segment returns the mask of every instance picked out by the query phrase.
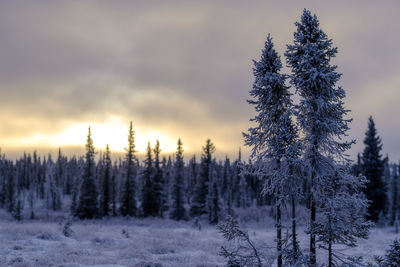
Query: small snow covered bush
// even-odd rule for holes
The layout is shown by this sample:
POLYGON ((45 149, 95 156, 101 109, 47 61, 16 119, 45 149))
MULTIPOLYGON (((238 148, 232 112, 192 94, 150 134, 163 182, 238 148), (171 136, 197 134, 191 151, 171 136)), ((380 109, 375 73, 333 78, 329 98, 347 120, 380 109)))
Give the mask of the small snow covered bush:
POLYGON ((259 253, 254 245, 250 239, 248 233, 244 231, 239 227, 238 223, 235 219, 228 215, 224 221, 216 226, 219 231, 227 241, 235 243, 234 248, 230 251, 223 246, 222 245, 220 255, 225 257, 227 260, 227 265, 225 265, 229 267, 250 266, 256 266, 261 267, 262 265, 261 259, 259 253))
POLYGON ((63 226, 62 231, 62 232, 65 237, 71 237, 73 233, 73 230, 71 229, 72 223, 72 222, 73 221, 69 220, 68 221, 67 220, 63 226))
POLYGON ((121 234, 127 238, 130 238, 129 232, 125 229, 122 229, 121 234))
POLYGON ((396 267, 400 266, 400 240, 396 239, 395 239, 390 247, 390 249, 386 251, 386 253, 384 257, 376 257, 376 260, 378 264, 378 267, 396 267))

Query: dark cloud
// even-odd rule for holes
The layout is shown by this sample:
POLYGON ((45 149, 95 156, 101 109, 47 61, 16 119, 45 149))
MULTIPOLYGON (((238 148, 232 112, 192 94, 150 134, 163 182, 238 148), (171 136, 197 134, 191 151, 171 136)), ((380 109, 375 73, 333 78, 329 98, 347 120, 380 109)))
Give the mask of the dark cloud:
POLYGON ((299 20, 303 7, 309 8, 319 16, 321 25, 339 48, 339 54, 335 61, 343 75, 341 84, 347 91, 346 105, 351 109, 354 120, 350 134, 359 141, 351 153, 362 150, 362 140, 367 118, 371 113, 375 118, 384 142, 384 149, 395 159, 400 156, 400 144, 396 141, 400 126, 388 122, 388 117, 400 111, 397 104, 400 66, 400 55, 397 48, 400 38, 397 16, 400 4, 396 1, 380 3, 341 0, 333 2, 297 1, 217 1, 40 1, 30 2, 4 1, 0 2, 0 34, 1 38, 0 61, 0 125, 0 138, 12 142, 20 138, 40 133, 56 134, 74 123, 102 122, 110 116, 120 116, 125 123, 132 120, 143 128, 167 132, 174 138, 182 137, 193 151, 198 151, 207 137, 213 138, 222 153, 236 154, 238 146, 242 145, 241 131, 245 131, 249 125, 248 119, 253 115, 252 108, 246 102, 252 82, 252 59, 258 58, 268 32, 272 34, 277 49, 282 55, 286 46, 293 39, 294 21, 299 20))

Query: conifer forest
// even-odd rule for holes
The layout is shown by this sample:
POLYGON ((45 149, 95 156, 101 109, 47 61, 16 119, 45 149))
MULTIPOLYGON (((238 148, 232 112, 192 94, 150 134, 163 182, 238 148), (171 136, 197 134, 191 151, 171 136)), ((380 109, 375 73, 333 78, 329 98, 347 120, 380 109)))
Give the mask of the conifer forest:
MULTIPOLYGON (((246 266, 373 267, 400 266, 400 222, 400 165, 393 153, 387 155, 385 140, 381 136, 380 126, 388 125, 371 111, 357 127, 362 126, 363 140, 352 135, 353 111, 346 98, 352 84, 343 78, 352 75, 339 65, 337 59, 342 49, 335 40, 335 30, 338 26, 324 20, 325 12, 303 7, 297 11, 291 27, 278 29, 291 39, 282 47, 287 38, 272 29, 277 22, 264 30, 263 42, 252 62, 250 58, 242 64, 251 72, 251 85, 244 89, 246 97, 240 99, 252 111, 244 122, 239 144, 228 141, 232 153, 213 136, 219 131, 208 126, 203 127, 208 137, 196 137, 197 146, 186 146, 185 134, 173 141, 173 150, 164 149, 165 139, 148 140, 145 150, 139 151, 140 122, 136 123, 134 111, 125 127, 122 151, 116 153, 112 145, 117 129, 109 129, 109 144, 99 147, 96 142, 96 128, 88 124, 80 140, 87 140, 81 146, 83 153, 66 152, 62 143, 57 146, 57 153, 42 153, 35 149, 23 148, 15 158, 7 153, 7 142, 0 139, 0 196, 0 266, 159 266, 246 266)), ((76 95, 93 104, 97 96, 76 95)), ((143 70, 152 80, 150 65, 143 64, 143 70)), ((152 109, 158 102, 148 101, 146 110, 152 109)), ((197 105, 186 106, 196 114, 197 105)), ((221 101, 230 101, 228 92, 221 101)), ((166 100, 175 96, 167 94, 162 96, 166 100)), ((392 140, 388 140, 388 146, 395 146, 392 140)), ((239 46, 252 40, 242 40, 239 46)))

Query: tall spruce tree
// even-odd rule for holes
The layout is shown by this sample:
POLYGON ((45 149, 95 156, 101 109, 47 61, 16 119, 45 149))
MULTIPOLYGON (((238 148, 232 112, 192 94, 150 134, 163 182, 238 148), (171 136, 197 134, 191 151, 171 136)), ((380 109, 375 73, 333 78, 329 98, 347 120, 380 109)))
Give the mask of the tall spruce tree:
POLYGON ((232 176, 231 171, 231 166, 229 158, 226 155, 225 160, 222 173, 222 179, 221 194, 225 200, 226 202, 229 193, 228 190, 230 188, 231 176, 232 176))
POLYGON ((6 201, 7 189, 6 182, 7 184, 6 173, 7 169, 6 166, 5 161, 2 157, 1 152, 1 147, 0 150, 0 187, 1 185, 0 192, 0 208, 4 208, 6 201))
POLYGON ((352 167, 352 172, 354 176, 358 176, 362 175, 362 169, 361 156, 359 152, 357 155, 357 161, 352 167))
POLYGON ((197 156, 193 155, 188 164, 188 172, 187 177, 186 190, 187 194, 186 195, 187 199, 187 203, 191 204, 191 200, 194 190, 194 188, 196 184, 198 173, 198 165, 196 161, 196 157, 197 156))
POLYGON ((209 222, 211 224, 218 224, 219 219, 220 205, 219 197, 218 182, 217 169, 216 171, 217 164, 213 164, 212 169, 211 167, 210 183, 208 197, 208 206, 209 212, 208 210, 209 222))
MULTIPOLYGON (((261 57, 260 61, 254 61, 254 67, 253 71, 255 79, 252 90, 249 92, 253 99, 247 101, 254 106, 257 113, 256 117, 250 120, 257 123, 257 126, 249 129, 249 132, 244 134, 245 143, 252 148, 251 158, 253 162, 251 169, 259 178, 263 180, 263 193, 272 194, 276 200, 276 218, 278 267, 283 266, 283 250, 281 212, 281 208, 297 188, 296 176, 289 174, 286 168, 297 159, 296 143, 297 135, 297 130, 292 122, 293 107, 290 94, 289 89, 285 84, 287 76, 280 73, 282 66, 280 58, 274 48, 272 38, 268 35, 261 57)), ((244 177, 242 177, 240 184, 242 188, 245 182, 244 177)))
POLYGON ((69 168, 71 179, 71 189, 70 187, 71 193, 71 199, 70 212, 72 215, 76 214, 76 211, 78 203, 78 199, 79 189, 80 179, 82 175, 81 170, 82 162, 83 160, 81 156, 79 160, 74 156, 73 156, 69 164, 69 168))
POLYGON ((156 205, 156 200, 154 192, 153 177, 154 172, 153 167, 152 150, 149 142, 146 151, 146 157, 144 161, 144 167, 142 175, 143 181, 144 183, 142 191, 142 206, 143 216, 147 217, 148 216, 154 216, 158 215, 158 208, 156 205))
POLYGON ((55 165, 52 160, 51 158, 48 159, 46 168, 47 168, 46 174, 47 188, 47 201, 48 207, 52 209, 54 211, 61 210, 62 208, 62 196, 61 191, 59 186, 57 186, 56 173, 57 173, 56 168, 57 164, 55 165))
POLYGON ((111 208, 112 216, 115 217, 117 216, 117 174, 118 170, 116 162, 114 166, 112 169, 111 183, 110 187, 111 201, 111 208))
POLYGON ((375 222, 379 220, 379 215, 386 212, 385 208, 387 203, 386 190, 386 186, 383 180, 384 170, 384 162, 380 153, 382 148, 382 142, 380 138, 377 134, 377 132, 373 118, 370 115, 368 122, 368 128, 366 132, 364 141, 365 147, 362 156, 362 173, 367 178, 368 182, 365 189, 365 195, 370 202, 367 218, 375 222))
POLYGON ((157 140, 155 146, 153 150, 154 156, 154 171, 153 184, 154 204, 154 208, 158 216, 163 217, 163 210, 162 206, 163 198, 163 172, 161 167, 160 156, 161 150, 159 140, 157 140))
POLYGON ((6 175, 7 183, 6 181, 7 190, 6 188, 7 194, 6 198, 7 204, 7 211, 11 213, 15 208, 17 203, 16 202, 17 186, 15 170, 15 167, 11 161, 8 161, 6 167, 7 165, 6 175))
POLYGON ((163 186, 162 193, 162 208, 163 212, 169 210, 170 206, 170 195, 173 169, 171 156, 168 156, 168 161, 164 156, 163 161, 162 167, 163 173, 163 179, 162 188, 163 186))
POLYGON ((184 207, 184 171, 183 150, 182 143, 180 139, 178 139, 178 143, 177 150, 175 154, 174 173, 171 198, 172 198, 171 210, 170 217, 175 220, 180 220, 185 219, 186 215, 186 211, 184 207))
POLYGON ((215 146, 210 139, 208 139, 205 146, 203 147, 203 151, 201 159, 199 176, 196 183, 194 190, 194 195, 191 203, 190 214, 192 216, 199 216, 208 212, 207 205, 207 200, 209 181, 210 171, 212 163, 212 155, 215 151, 215 146))
POLYGON ((126 148, 125 169, 125 178, 122 186, 121 187, 121 196, 120 211, 121 215, 126 216, 136 216, 137 211, 136 198, 136 176, 137 172, 135 164, 136 158, 134 154, 135 153, 134 134, 132 122, 130 122, 129 130, 128 135, 128 148, 126 148))
MULTIPOLYGON (((337 66, 331 64, 331 59, 337 54, 337 48, 332 46, 332 41, 319 27, 319 22, 316 15, 311 15, 310 11, 304 9, 300 22, 296 22, 297 30, 294 34, 294 43, 287 46, 286 56, 288 65, 292 70, 290 77, 291 84, 294 85, 301 98, 297 112, 297 119, 303 133, 303 140, 304 152, 303 163, 308 174, 310 189, 310 217, 309 228, 310 240, 309 265, 313 267, 317 266, 316 253, 316 242, 325 237, 328 230, 332 232, 332 235, 352 238, 363 235, 362 231, 353 231, 347 235, 340 232, 343 228, 337 227, 328 227, 330 211, 325 211, 328 204, 332 206, 340 201, 350 202, 349 206, 365 203, 360 197, 358 190, 363 186, 363 180, 350 178, 348 165, 349 161, 344 152, 351 147, 352 142, 346 142, 342 140, 346 135, 348 124, 352 119, 344 119, 348 112, 344 107, 343 100, 345 96, 345 91, 336 85, 342 75, 336 72, 337 66), (333 193, 332 184, 343 183, 348 185, 339 189, 348 191, 350 186, 355 190, 353 194, 347 191, 333 193), (322 211, 324 215, 317 221, 317 211, 322 211), (345 199, 340 200, 339 196, 346 195, 345 199), (320 229, 323 224, 324 231, 316 231, 320 229), (334 183, 335 179, 339 180, 334 183)), ((364 226, 362 220, 351 221, 351 217, 342 216, 340 220, 342 225, 352 229, 364 226)), ((332 242, 346 243, 341 238, 336 238, 332 242)), ((331 267, 332 261, 327 264, 331 267)), ((364 209, 360 209, 361 214, 364 209)))
MULTIPOLYGON (((57 188, 65 188, 66 165, 67 161, 66 157, 63 156, 61 150, 61 148, 59 148, 58 152, 58 156, 54 170, 54 176, 55 184, 57 188)), ((64 193, 66 193, 66 190, 64 190, 64 193)))
POLYGON ((77 209, 76 214, 80 219, 90 219, 96 217, 98 214, 98 195, 97 186, 95 180, 95 160, 94 162, 95 151, 91 134, 91 130, 89 126, 86 147, 86 151, 84 171, 82 177, 82 182, 80 190, 79 201, 77 209))
POLYGON ((391 192, 391 215, 390 224, 393 225, 398 222, 398 208, 399 210, 398 204, 399 198, 398 193, 399 187, 398 189, 398 184, 399 176, 398 171, 399 165, 393 164, 391 167, 391 180, 390 184, 391 184, 390 188, 391 192))
POLYGON ((102 216, 108 216, 110 215, 111 193, 111 187, 110 189, 111 183, 112 170, 111 153, 109 147, 107 143, 105 152, 103 158, 103 163, 104 165, 103 169, 102 186, 102 194, 101 199, 102 205, 101 203, 102 211, 102 216))

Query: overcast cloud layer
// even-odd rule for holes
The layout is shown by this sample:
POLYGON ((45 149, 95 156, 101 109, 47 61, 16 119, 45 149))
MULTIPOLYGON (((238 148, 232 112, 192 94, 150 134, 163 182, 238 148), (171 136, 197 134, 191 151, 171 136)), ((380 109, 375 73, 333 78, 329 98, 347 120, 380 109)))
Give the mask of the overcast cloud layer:
MULTIPOLYGON (((399 97, 400 71, 400 29, 398 25, 399 1, 361 1, 354 1, 223 1, 4 1, 0 2, 0 145, 5 151, 18 152, 36 147, 46 149, 57 144, 46 144, 46 138, 57 134, 76 124, 108 123, 117 120, 127 126, 132 119, 137 131, 162 133, 173 143, 181 136, 188 153, 199 152, 207 137, 213 139, 220 154, 234 155, 243 143, 241 133, 249 127, 248 119, 254 115, 252 108, 246 102, 252 83, 252 59, 258 59, 267 34, 271 33, 281 56, 293 38, 294 22, 300 19, 303 8, 307 8, 318 15, 322 28, 339 48, 338 57, 334 60, 343 76, 339 84, 347 91, 346 105, 354 118, 349 135, 358 141, 351 151, 352 157, 363 148, 362 142, 369 114, 373 116, 384 145, 384 150, 394 162, 400 158, 399 125, 395 116, 400 113, 399 97)), ((80 133, 84 145, 86 132, 80 133)), ((110 133, 109 139, 118 137, 110 133)))

